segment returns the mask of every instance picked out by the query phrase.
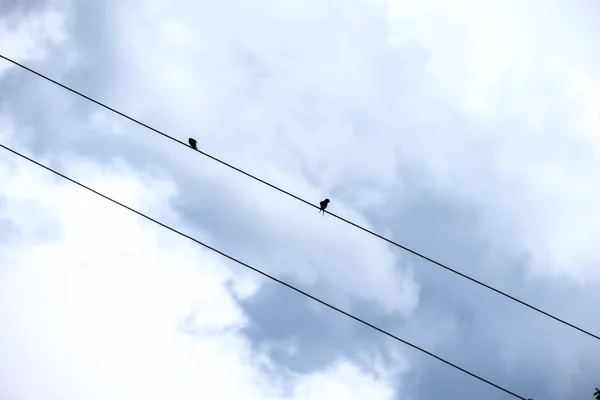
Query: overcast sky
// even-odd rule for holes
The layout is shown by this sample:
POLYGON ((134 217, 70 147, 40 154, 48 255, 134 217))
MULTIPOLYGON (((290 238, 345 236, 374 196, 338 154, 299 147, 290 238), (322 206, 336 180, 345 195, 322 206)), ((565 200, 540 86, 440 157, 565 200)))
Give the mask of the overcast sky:
MULTIPOLYGON (((128 1, 0 0, 0 52, 184 141, 192 135, 203 150, 315 203, 330 197, 330 210, 599 335, 600 233, 600 51, 598 47, 600 6, 591 0, 414 1, 402 0, 132 0, 128 1)), ((14 400, 290 399, 501 400, 511 396, 315 303, 6 152, 0 150, 0 398, 14 400)), ((421 260, 143 128, 0 59, 0 141, 198 239, 386 329, 520 395, 538 400, 589 399, 600 382, 600 342, 421 260)))

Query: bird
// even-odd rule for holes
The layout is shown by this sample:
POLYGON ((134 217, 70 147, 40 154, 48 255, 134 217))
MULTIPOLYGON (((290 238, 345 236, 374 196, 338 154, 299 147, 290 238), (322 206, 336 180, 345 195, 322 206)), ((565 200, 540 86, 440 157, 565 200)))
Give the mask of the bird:
POLYGON ((191 138, 189 138, 189 143, 192 148, 196 150, 198 150, 197 147, 197 141, 195 139, 191 138))
POLYGON ((596 388, 595 389, 595 394, 594 392, 595 399, 600 400, 600 389, 596 388))
POLYGON ((323 212, 323 216, 325 212, 324 212, 328 205, 330 201, 330 200, 326 198, 326 199, 320 202, 320 208, 319 212, 323 212))

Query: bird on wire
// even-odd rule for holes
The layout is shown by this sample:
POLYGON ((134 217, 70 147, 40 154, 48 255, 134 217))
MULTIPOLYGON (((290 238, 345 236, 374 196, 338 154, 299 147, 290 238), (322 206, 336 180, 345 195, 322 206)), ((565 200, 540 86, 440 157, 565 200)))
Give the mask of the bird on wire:
POLYGON ((319 212, 323 212, 323 216, 325 214, 325 210, 327 207, 330 201, 330 200, 326 198, 326 199, 320 202, 320 208, 319 212))

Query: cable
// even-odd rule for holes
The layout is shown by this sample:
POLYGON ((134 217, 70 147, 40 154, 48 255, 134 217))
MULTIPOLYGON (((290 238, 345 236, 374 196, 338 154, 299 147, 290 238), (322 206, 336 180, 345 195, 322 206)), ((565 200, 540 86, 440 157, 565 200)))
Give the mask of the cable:
POLYGON ((482 381, 515 397, 523 400, 527 399, 514 393, 475 374, 432 353, 394 335, 341 309, 322 300, 260 270, 202 242, 168 225, 150 217, 79 182, 59 172, 0 143, 0 147, 69 181, 91 192, 140 216, 165 228, 231 260, 282 285, 323 305, 346 316, 409 346, 422 352, 477 379, 482 381))
MULTIPOLYGON (((409 248, 355 223, 328 211, 324 211, 330 215, 359 229, 372 235, 427 261, 445 269, 470 281, 486 288, 509 299, 529 308, 596 339, 600 340, 599 336, 553 315, 513 296, 465 274, 446 265, 409 248)), ((129 120, 191 149, 187 144, 129 116, 58 82, 13 60, 0 54, 0 58, 4 59, 38 76, 63 88, 88 100, 125 118, 129 120)), ((201 150, 195 150, 203 155, 228 167, 276 190, 294 198, 312 207, 319 209, 319 207, 302 198, 276 186, 232 165, 213 156, 201 150)))

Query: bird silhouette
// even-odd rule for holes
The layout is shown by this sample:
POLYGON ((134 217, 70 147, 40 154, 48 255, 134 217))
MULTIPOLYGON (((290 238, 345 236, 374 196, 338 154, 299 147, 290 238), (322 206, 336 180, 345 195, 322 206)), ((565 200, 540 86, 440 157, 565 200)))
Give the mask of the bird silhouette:
POLYGON ((196 150, 198 150, 197 147, 197 141, 195 139, 191 138, 189 138, 189 143, 192 148, 196 150))
POLYGON ((319 212, 323 212, 323 216, 324 214, 324 212, 328 205, 330 201, 330 200, 326 198, 326 199, 320 202, 320 208, 319 212))

